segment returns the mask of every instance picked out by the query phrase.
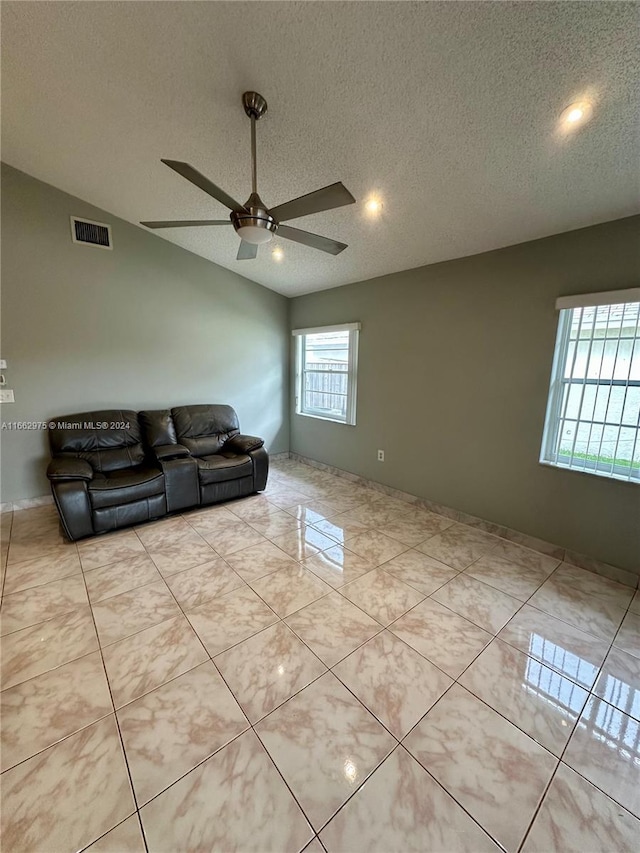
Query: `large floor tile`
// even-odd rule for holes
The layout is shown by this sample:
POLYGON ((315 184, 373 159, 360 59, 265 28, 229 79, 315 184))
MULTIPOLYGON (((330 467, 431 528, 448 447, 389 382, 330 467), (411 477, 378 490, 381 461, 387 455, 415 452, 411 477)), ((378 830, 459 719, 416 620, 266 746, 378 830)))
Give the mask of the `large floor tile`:
POLYGON ((3 804, 1 821, 4 849, 13 853, 33 853, 37 851, 80 850, 97 839, 134 812, 135 806, 114 715, 97 722, 11 769, 2 776, 3 804))
POLYGON ((304 560, 301 565, 310 570, 316 575, 335 589, 339 588, 363 575, 374 568, 373 562, 361 557, 342 545, 339 544, 304 560))
POLYGON ((609 647, 607 642, 570 625, 544 612, 525 604, 506 625, 499 634, 499 638, 579 684, 588 689, 592 687, 609 647))
POLYGON ((417 547, 422 552, 460 571, 464 569, 496 545, 499 540, 495 537, 482 531, 457 523, 442 532, 428 539, 417 547))
POLYGON ((382 625, 386 626, 424 599, 424 595, 381 569, 376 569, 340 589, 340 593, 350 600, 382 625))
POLYGON ((615 604, 576 588, 555 581, 553 574, 536 592, 527 603, 578 628, 610 642, 612 641, 626 613, 615 604))
POLYGON ((245 713, 253 724, 326 671, 326 667, 286 625, 281 622, 264 630, 216 657, 215 662, 245 713))
POLYGON ((640 615, 640 590, 636 590, 633 598, 629 606, 629 610, 634 613, 640 615))
POLYGON ((71 576, 4 596, 0 613, 0 634, 4 635, 39 623, 46 620, 61 616, 88 604, 87 593, 82 575, 71 575, 71 576))
POLYGON ((621 649, 640 659, 640 615, 634 613, 630 611, 626 615, 614 640, 614 646, 621 649))
POLYGON ((291 614, 317 599, 331 592, 332 588, 313 573, 298 563, 282 569, 250 583, 253 589, 281 618, 291 614))
POLYGON ((200 641, 184 616, 180 615, 132 635, 103 649, 104 661, 116 709, 207 660, 208 656, 200 641))
POLYGON ((384 564, 384 570, 400 580, 413 587, 425 595, 430 595, 458 574, 456 570, 416 550, 408 550, 384 564))
POLYGON ((355 521, 364 525, 369 528, 374 528, 379 529, 382 525, 390 523, 400 518, 406 510, 395 505, 396 504, 387 505, 383 496, 382 498, 372 503, 367 503, 341 514, 346 521, 355 521))
POLYGON ((210 544, 194 531, 190 530, 167 538, 167 543, 148 547, 148 552, 161 574, 165 577, 187 570, 212 560, 217 556, 210 544))
POLYGON ((85 571, 85 580, 90 601, 94 603, 130 590, 143 585, 161 580, 159 573, 153 562, 146 553, 141 555, 108 565, 104 567, 85 571))
POLYGON ((92 606, 100 643, 104 646, 180 614, 180 609, 164 581, 159 581, 101 601, 92 606))
POLYGON ((123 531, 115 533, 104 534, 79 543, 78 550, 83 570, 88 570, 101 567, 108 564, 130 559, 143 553, 146 549, 134 531, 123 531))
MULTIPOLYGON (((230 501, 223 507, 215 505, 199 513, 192 514, 197 517, 200 516, 213 515, 217 512, 223 513, 225 516, 229 513, 243 520, 247 521, 252 518, 259 518, 269 514, 277 508, 267 497, 265 493, 237 499, 230 501)), ((269 478, 269 488, 271 478, 269 478)))
POLYGON ((620 710, 640 721, 640 659, 618 648, 613 645, 603 665, 599 676, 593 689, 593 693, 620 710))
POLYGON ((388 631, 383 631, 362 646, 332 669, 335 674, 386 727, 396 737, 401 740, 452 684, 452 680, 420 654, 388 631))
POLYGON ((396 742, 380 724, 330 672, 262 720, 256 727, 257 733, 314 827, 318 829, 326 822, 393 748, 396 742))
POLYGON ((244 586, 217 598, 202 606, 187 613, 187 617, 209 653, 212 657, 241 642, 277 621, 277 616, 250 587, 244 586))
POLYGON ((522 605, 521 601, 463 573, 457 576, 435 592, 432 598, 487 631, 496 634, 517 611, 522 605))
POLYGON ((426 510, 410 508, 396 519, 386 524, 381 525, 378 529, 384 534, 401 542, 406 545, 413 547, 452 526, 453 520, 426 510))
POLYGON ((165 518, 155 522, 147 523, 135 528, 135 531, 138 537, 147 549, 161 549, 166 546, 172 546, 176 540, 187 534, 192 534, 192 529, 185 518, 178 516, 165 518))
POLYGON ((281 510, 273 508, 269 513, 258 517, 247 519, 247 523, 263 536, 269 539, 273 539, 279 536, 297 532, 302 526, 302 522, 281 510))
POLYGON ((567 563, 562 563, 555 572, 553 576, 555 582, 598 597, 622 609, 626 609, 633 597, 634 592, 632 588, 605 577, 567 563))
POLYGON ((250 730, 218 752, 143 808, 140 813, 150 853, 185 851, 229 851, 234 850, 249 853, 264 853, 268 851, 300 851, 312 837, 313 833, 302 813, 256 736, 250 730))
POLYGON ((566 853, 629 853, 637 848, 640 835, 640 821, 564 764, 560 764, 554 778, 522 849, 523 853, 549 853, 555 851, 566 853))
POLYGON ((322 551, 335 546, 335 540, 325 535, 311 526, 303 526, 298 531, 285 534, 274 538, 273 543, 283 551, 296 560, 301 561, 306 559, 322 551))
POLYGON ((590 696, 565 752, 563 761, 635 815, 640 818, 640 722, 595 696, 590 696))
POLYGON ((2 730, 0 759, 2 772, 112 712, 113 708, 100 653, 94 652, 90 654, 3 691, 0 697, 0 714, 2 721, 2 730))
POLYGON ((92 615, 89 606, 85 605, 67 613, 21 630, 17 631, 2 638, 0 658, 1 675, 0 682, 3 690, 41 674, 98 649, 98 642, 92 615))
POLYGON ((189 610, 194 609, 209 602, 216 597, 243 586, 245 581, 221 558, 216 558, 196 567, 170 576, 165 581, 183 610, 189 610))
POLYGON ((372 530, 347 539, 346 544, 347 548, 377 567, 407 550, 408 546, 376 530, 372 530))
POLYGON ((204 538, 215 550, 221 556, 226 557, 253 545, 259 544, 266 541, 265 537, 247 523, 237 518, 235 523, 215 533, 207 533, 203 534, 204 538))
POLYGON ((86 849, 86 853, 146 853, 146 848, 143 838, 138 814, 134 814, 104 835, 86 849))
POLYGON ((61 535, 56 535, 48 538, 30 537, 23 539, 18 539, 12 535, 9 545, 7 556, 7 570, 17 563, 21 563, 47 556, 52 557, 56 556, 63 557, 69 554, 77 554, 75 543, 71 543, 61 535))
POLYGON ((4 591, 5 595, 64 578, 81 572, 80 562, 76 548, 34 558, 21 563, 13 563, 8 567, 5 579, 4 591))
POLYGON ((333 666, 381 630, 382 626, 337 592, 332 592, 289 616, 286 621, 295 632, 329 668, 333 666))
POLYGON ((320 519, 306 521, 314 526, 317 530, 333 539, 339 544, 344 545, 346 540, 364 532, 368 531, 369 527, 361 522, 341 518, 340 514, 327 519, 320 519))
POLYGON ((250 725, 214 665, 209 661, 166 683, 124 707, 117 714, 138 804, 147 802, 210 755, 247 729, 250 725))
POLYGON ((560 565, 560 559, 500 538, 495 546, 480 561, 490 560, 503 565, 509 565, 542 570, 547 577, 560 565))
POLYGON ((516 649, 496 639, 479 656, 461 676, 460 683, 555 755, 560 756, 588 697, 587 691, 573 682, 516 649))
POLYGON ((462 687, 455 684, 426 715, 404 741, 404 745, 462 806, 508 851, 517 851, 557 764, 558 760, 521 731, 462 687))
POLYGON ((265 541, 261 543, 250 546, 227 556, 226 560, 243 580, 249 583, 280 569, 297 565, 295 560, 271 542, 265 541))
POLYGON ((389 630, 454 679, 458 678, 461 673, 492 639, 493 635, 475 625, 432 599, 427 598, 389 626, 389 630))
POLYGON ((328 853, 340 853, 365 850, 374 853, 423 853, 428 850, 448 853, 497 853, 500 849, 464 811, 402 747, 398 747, 320 834, 320 838, 328 853))
POLYGON ((475 578, 523 602, 524 602, 547 580, 548 574, 543 568, 513 564, 507 557, 493 556, 491 552, 482 557, 465 570, 465 574, 475 578))

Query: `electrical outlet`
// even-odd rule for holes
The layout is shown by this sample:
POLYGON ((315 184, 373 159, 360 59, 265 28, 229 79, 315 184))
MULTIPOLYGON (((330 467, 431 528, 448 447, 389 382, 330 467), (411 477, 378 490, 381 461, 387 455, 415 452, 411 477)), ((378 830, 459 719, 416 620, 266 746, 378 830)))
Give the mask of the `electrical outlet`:
POLYGON ((385 461, 385 454, 384 450, 379 449, 377 452, 377 459, 380 463, 385 461))
POLYGON ((0 359, 0 370, 8 369, 7 368, 7 364, 6 360, 2 359, 0 359))
POLYGON ((15 403, 14 396, 14 391, 10 389, 6 390, 0 390, 0 403, 15 403))

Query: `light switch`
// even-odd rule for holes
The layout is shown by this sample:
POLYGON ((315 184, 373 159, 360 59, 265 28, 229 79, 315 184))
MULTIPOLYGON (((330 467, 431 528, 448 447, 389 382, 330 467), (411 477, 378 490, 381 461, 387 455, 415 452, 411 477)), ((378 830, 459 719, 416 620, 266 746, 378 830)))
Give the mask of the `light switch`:
POLYGON ((14 396, 14 392, 11 388, 6 390, 0 390, 0 403, 14 403, 15 401, 14 396))
POLYGON ((7 368, 7 364, 6 360, 2 359, 0 359, 0 370, 8 369, 7 368))

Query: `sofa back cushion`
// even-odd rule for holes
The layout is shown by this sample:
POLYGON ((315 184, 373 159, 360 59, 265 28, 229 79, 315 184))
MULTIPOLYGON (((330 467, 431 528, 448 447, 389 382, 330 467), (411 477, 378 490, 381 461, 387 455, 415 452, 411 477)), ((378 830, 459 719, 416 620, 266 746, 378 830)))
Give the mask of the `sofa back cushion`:
POLYGON ((138 465, 144 461, 145 455, 138 416, 135 411, 125 410, 101 410, 57 417, 50 420, 50 426, 48 431, 51 454, 55 457, 73 457, 87 460, 95 471, 104 473, 138 465))
POLYGON ((200 457, 217 453, 227 440, 234 435, 239 434, 239 425, 236 412, 230 405, 195 405, 178 407, 171 409, 178 442, 188 448, 193 456, 200 457))
POLYGON ((153 448, 177 443, 176 432, 171 412, 168 408, 164 410, 148 410, 139 412, 139 417, 145 440, 148 445, 153 448))

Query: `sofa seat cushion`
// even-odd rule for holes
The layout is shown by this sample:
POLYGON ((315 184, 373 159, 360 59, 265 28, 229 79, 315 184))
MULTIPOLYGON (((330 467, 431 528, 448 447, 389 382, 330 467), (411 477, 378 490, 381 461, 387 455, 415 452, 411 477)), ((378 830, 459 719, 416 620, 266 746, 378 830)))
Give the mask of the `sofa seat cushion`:
POLYGON ((164 490, 164 475, 159 469, 144 465, 112 471, 107 474, 95 473, 93 480, 89 484, 89 493, 93 508, 104 508, 120 505, 163 494, 164 490))
POLYGON ((250 457, 245 454, 237 454, 230 452, 224 452, 197 458, 200 482, 203 485, 222 482, 253 475, 253 464, 250 457))

